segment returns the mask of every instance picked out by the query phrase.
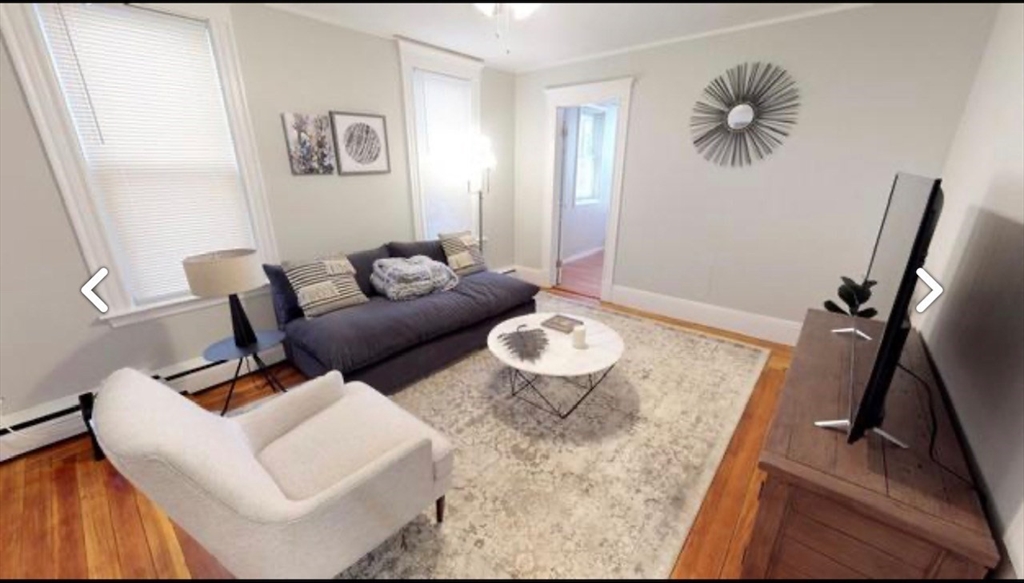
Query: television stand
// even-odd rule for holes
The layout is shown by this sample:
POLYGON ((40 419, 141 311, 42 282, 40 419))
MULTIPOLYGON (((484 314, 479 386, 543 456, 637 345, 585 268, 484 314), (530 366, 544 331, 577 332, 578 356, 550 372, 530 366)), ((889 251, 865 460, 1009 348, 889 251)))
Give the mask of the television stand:
MULTIPOLYGON (((830 420, 828 421, 815 421, 814 424, 816 427, 835 430, 843 433, 848 434, 852 423, 848 420, 830 420)), ((899 439, 880 428, 873 428, 872 432, 896 446, 905 449, 909 449, 908 445, 899 439)))
MULTIPOLYGON (((855 390, 850 394, 851 336, 832 334, 833 329, 850 325, 849 316, 811 309, 807 314, 757 464, 766 475, 757 500, 756 516, 742 562, 743 578, 857 579, 862 578, 982 578, 1001 559, 938 381, 928 360, 920 333, 910 331, 901 357, 902 363, 925 381, 927 389, 899 370, 891 381, 885 411, 885 429, 898 432, 907 449, 887 439, 866 438, 848 445, 845 433, 818 428, 816 420, 840 420, 824 424, 844 431, 851 401, 859 401, 873 362, 863 362, 854 367, 855 390), (928 453, 932 427, 926 390, 931 390, 937 428, 934 461, 928 453)), ((856 325, 878 340, 881 336, 882 323, 864 320, 856 325)), ((857 341, 857 346, 869 349, 876 340, 857 341)))

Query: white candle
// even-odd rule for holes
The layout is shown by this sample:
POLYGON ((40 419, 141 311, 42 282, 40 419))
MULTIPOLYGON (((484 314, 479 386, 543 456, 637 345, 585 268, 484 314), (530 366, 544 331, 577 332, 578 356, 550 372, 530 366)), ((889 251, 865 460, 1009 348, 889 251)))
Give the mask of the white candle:
POLYGON ((572 335, 572 342, 574 347, 578 349, 584 349, 587 347, 586 340, 586 327, 583 325, 578 325, 573 328, 572 335))

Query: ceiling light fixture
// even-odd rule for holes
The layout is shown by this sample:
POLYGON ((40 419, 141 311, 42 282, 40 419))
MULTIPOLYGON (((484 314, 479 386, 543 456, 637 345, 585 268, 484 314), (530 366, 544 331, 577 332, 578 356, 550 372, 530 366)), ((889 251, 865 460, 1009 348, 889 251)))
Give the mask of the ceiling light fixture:
POLYGON ((475 7, 488 17, 495 19, 495 37, 500 41, 504 41, 506 54, 510 53, 508 37, 511 19, 522 20, 533 14, 541 5, 540 3, 474 3, 475 7))
POLYGON ((540 3, 475 3, 474 6, 486 15, 490 17, 495 17, 505 13, 511 12, 512 16, 517 20, 521 20, 526 18, 533 14, 541 5, 540 3))

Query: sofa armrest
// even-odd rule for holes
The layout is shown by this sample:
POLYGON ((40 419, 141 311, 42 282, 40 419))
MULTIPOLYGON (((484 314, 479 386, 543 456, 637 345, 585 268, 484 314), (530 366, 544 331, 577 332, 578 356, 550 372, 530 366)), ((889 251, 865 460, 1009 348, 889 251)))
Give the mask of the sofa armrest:
POLYGON ((258 452, 317 413, 324 410, 343 396, 344 379, 339 371, 331 371, 289 390, 284 394, 271 399, 267 402, 251 411, 231 418, 240 425, 254 452, 258 452))

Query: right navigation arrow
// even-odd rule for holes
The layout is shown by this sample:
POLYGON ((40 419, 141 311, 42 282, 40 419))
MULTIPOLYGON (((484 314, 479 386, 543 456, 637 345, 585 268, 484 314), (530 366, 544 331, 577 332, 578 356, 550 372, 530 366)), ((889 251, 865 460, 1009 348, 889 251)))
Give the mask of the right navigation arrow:
POLYGON ((917 268, 916 273, 923 282, 932 290, 917 304, 916 309, 917 313, 922 313, 942 294, 944 290, 940 283, 936 280, 923 268, 917 268))

